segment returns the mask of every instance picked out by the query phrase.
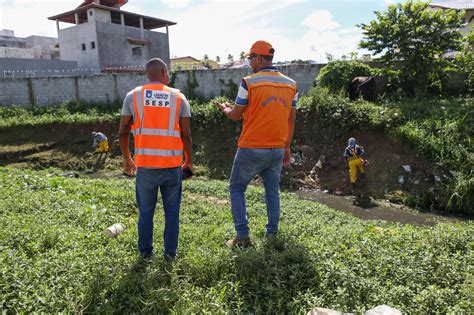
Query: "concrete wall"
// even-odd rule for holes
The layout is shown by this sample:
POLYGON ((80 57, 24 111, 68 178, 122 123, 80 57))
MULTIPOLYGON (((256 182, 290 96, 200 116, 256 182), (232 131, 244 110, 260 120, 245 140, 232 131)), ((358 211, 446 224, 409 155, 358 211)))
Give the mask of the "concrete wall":
POLYGON ((98 47, 96 29, 95 23, 84 23, 60 30, 58 34, 61 59, 69 61, 77 61, 78 66, 81 68, 100 68, 98 47), (82 44, 85 44, 87 50, 82 50, 82 44), (92 49, 91 44, 93 41, 95 44, 95 49, 92 49))
POLYGON ((72 69, 77 68, 77 63, 74 61, 50 60, 41 60, 29 59, 27 60, 19 58, 0 58, 0 70, 44 70, 67 69, 72 69))
POLYGON ((56 38, 40 36, 30 36, 25 38, 26 42, 26 47, 33 48, 35 49, 35 59, 54 59, 54 55, 59 54, 59 49, 54 47, 58 43, 58 39, 56 38))
MULTIPOLYGON (((11 79, 0 78, 0 104, 5 105, 19 104, 24 105, 31 104, 37 106, 50 105, 70 100, 80 100, 88 102, 103 102, 122 101, 127 92, 138 86, 145 84, 147 80, 144 74, 121 73, 114 74, 83 76, 72 76, 68 77, 60 76, 55 77, 11 79)), ((187 81, 193 73, 199 85, 194 89, 194 95, 204 99, 208 99, 225 94, 229 91, 228 82, 233 82, 236 88, 243 77, 250 73, 250 69, 222 69, 220 70, 204 70, 184 71, 176 73, 174 88, 178 88, 189 95, 187 81)), ((323 65, 291 65, 280 67, 281 71, 296 80, 300 96, 307 93, 323 65)), ((464 76, 455 74, 449 79, 447 88, 454 94, 458 94, 464 87, 464 76)), ((384 81, 378 81, 381 87, 384 81)), ((234 93, 230 97, 235 97, 234 93)))
POLYGON ((35 55, 35 50, 32 48, 25 48, 5 47, 0 47, 0 58, 13 58, 30 59, 34 59, 35 55))
POLYGON ((0 104, 5 105, 24 105, 31 104, 29 93, 28 80, 26 79, 0 79, 0 104))
MULTIPOLYGON (((0 79, 0 104, 6 105, 17 104, 49 105, 65 101, 78 99, 89 102, 110 102, 115 100, 122 101, 127 92, 138 86, 146 83, 146 78, 144 74, 120 73, 122 74, 114 74, 87 76, 31 78, 19 79, 0 79)), ((238 86, 242 77, 250 74, 250 69, 228 69, 224 70, 197 70, 193 71, 199 85, 194 91, 195 95, 205 99, 209 99, 227 92, 229 80, 238 86)), ((300 95, 304 95, 312 85, 315 77, 319 72, 321 65, 293 65, 281 67, 281 71, 296 80, 300 95)), ((175 86, 184 92, 188 91, 187 80, 191 72, 183 71, 176 74, 175 86)))
MULTIPOLYGON (((192 71, 195 75, 197 81, 199 85, 196 89, 195 93, 199 98, 208 99, 221 95, 222 90, 224 93, 229 90, 229 81, 238 86, 242 78, 252 73, 251 68, 240 68, 238 69, 197 70, 192 71)), ((315 78, 318 74, 323 65, 291 65, 287 66, 279 67, 280 71, 284 74, 292 78, 296 81, 300 95, 306 94, 313 84, 315 78)), ((190 72, 186 71, 181 71, 176 73, 175 86, 184 92, 187 92, 187 82, 190 72)))
POLYGON ((156 32, 145 30, 143 32, 144 40, 150 42, 143 45, 131 44, 126 38, 137 39, 142 39, 141 30, 135 27, 125 26, 119 24, 96 22, 97 28, 97 34, 99 45, 100 65, 104 67, 142 66, 146 64, 146 61, 153 57, 157 57, 161 58, 169 65, 170 58, 169 54, 168 35, 163 33, 156 32), (142 51, 142 56, 136 56, 132 54, 132 47, 141 47, 142 51))
POLYGON ((22 48, 26 48, 26 42, 24 38, 20 38, 12 36, 6 35, 0 35, 0 47, 7 47, 22 48))
POLYGON ((88 14, 88 21, 89 23, 96 22, 100 22, 111 23, 111 15, 110 11, 94 8, 90 8, 92 9, 88 9, 87 16, 88 14))

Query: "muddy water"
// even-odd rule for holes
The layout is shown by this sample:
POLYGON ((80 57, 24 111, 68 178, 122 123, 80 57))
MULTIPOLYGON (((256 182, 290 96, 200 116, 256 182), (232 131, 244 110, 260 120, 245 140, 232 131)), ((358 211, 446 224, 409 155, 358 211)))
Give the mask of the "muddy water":
POLYGON ((339 196, 326 193, 318 190, 312 191, 300 191, 292 192, 302 199, 304 199, 318 202, 327 206, 350 214, 362 220, 381 220, 405 224, 413 224, 427 226, 433 226, 439 223, 459 223, 468 221, 474 219, 465 216, 446 213, 423 213, 402 205, 394 204, 384 200, 374 200, 371 207, 365 208, 354 205, 354 197, 350 196, 339 196))
MULTIPOLYGON (((407 224, 413 224, 425 226, 434 226, 439 223, 457 223, 466 222, 474 218, 461 215, 446 213, 424 213, 402 205, 391 203, 385 200, 374 200, 369 208, 364 208, 354 205, 354 196, 340 196, 331 194, 318 190, 299 190, 297 191, 288 191, 289 193, 294 194, 302 199, 314 201, 325 205, 331 208, 348 213, 362 220, 381 220, 398 223, 407 224)), ((92 172, 86 172, 81 174, 90 178, 98 179, 103 178, 118 178, 128 180, 133 180, 133 177, 125 176, 121 170, 116 169, 112 170, 103 170, 92 172)), ((66 177, 75 177, 80 174, 76 172, 61 174, 66 177)), ((258 181, 251 184, 258 186, 263 186, 258 181)))

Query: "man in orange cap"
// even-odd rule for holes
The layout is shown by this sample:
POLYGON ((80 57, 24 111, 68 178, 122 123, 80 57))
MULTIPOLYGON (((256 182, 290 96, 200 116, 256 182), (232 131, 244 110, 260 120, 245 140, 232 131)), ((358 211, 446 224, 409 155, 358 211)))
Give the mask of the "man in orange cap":
POLYGON ((249 183, 257 174, 262 177, 265 189, 265 198, 268 220, 266 227, 266 236, 271 236, 277 234, 280 215, 280 195, 279 184, 282 167, 289 164, 290 156, 290 147, 293 136, 296 113, 297 90, 295 81, 279 72, 272 64, 275 50, 269 42, 261 40, 254 43, 246 55, 254 73, 242 79, 238 94, 234 106, 227 103, 216 104, 230 119, 236 121, 243 119, 243 127, 238 144, 238 149, 233 164, 230 181, 230 190, 231 204, 234 224, 237 234, 233 239, 226 242, 228 246, 248 246, 250 241, 247 214, 245 202, 245 192, 249 183))

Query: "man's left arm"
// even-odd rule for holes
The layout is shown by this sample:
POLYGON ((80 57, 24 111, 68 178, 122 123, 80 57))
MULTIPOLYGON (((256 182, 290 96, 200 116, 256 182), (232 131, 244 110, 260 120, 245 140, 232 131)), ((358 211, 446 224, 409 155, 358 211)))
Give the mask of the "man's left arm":
POLYGON ((193 168, 192 147, 192 140, 190 124, 191 116, 191 112, 189 103, 183 93, 180 94, 182 100, 179 115, 179 123, 181 131, 181 139, 183 143, 184 153, 185 157, 185 161, 182 167, 190 169, 192 172, 193 168))
POLYGON ((183 168, 187 168, 191 170, 192 171, 193 170, 192 149, 192 141, 190 125, 190 117, 180 117, 179 122, 180 127, 181 131, 181 137, 183 144, 185 157, 185 161, 183 167, 183 168))
POLYGON ((129 137, 131 128, 132 120, 132 116, 128 116, 122 115, 120 120, 119 133, 119 140, 120 146, 124 161, 123 165, 125 173, 130 176, 134 176, 136 172, 136 166, 130 153, 129 144, 129 137))

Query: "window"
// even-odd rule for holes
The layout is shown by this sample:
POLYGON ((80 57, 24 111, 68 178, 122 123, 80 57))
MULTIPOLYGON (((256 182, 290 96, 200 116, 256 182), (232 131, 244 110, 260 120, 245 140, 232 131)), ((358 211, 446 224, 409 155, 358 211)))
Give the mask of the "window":
POLYGON ((91 42, 91 49, 95 49, 95 42, 91 42))
POLYGON ((93 15, 93 11, 89 11, 89 15, 92 16, 93 15))
POLYGON ((86 44, 81 44, 82 50, 85 51, 86 49, 86 44))
POLYGON ((133 47, 132 50, 132 55, 135 56, 142 56, 142 48, 140 47, 133 47))

